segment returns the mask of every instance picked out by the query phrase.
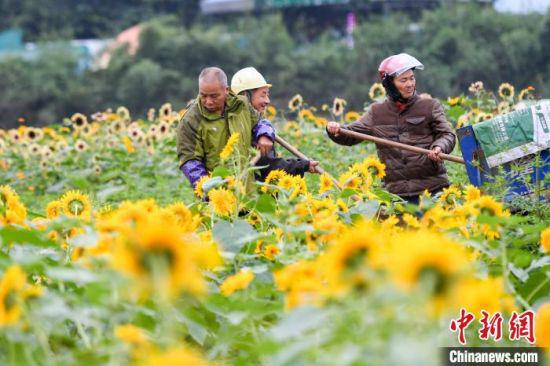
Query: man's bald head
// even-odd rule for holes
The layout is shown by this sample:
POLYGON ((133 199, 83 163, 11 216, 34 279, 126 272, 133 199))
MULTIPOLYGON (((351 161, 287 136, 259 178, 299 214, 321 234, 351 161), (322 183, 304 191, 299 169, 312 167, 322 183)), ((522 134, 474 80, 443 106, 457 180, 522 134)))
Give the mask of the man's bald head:
POLYGON ((223 70, 217 67, 207 67, 209 68, 204 68, 201 72, 199 76, 199 81, 198 79, 199 84, 204 83, 210 83, 208 84, 219 82, 223 88, 228 86, 228 81, 227 76, 223 70))
POLYGON ((209 67, 202 70, 199 76, 199 94, 201 102, 204 108, 213 113, 216 113, 222 115, 224 110, 225 102, 229 90, 226 73, 218 67, 209 67))

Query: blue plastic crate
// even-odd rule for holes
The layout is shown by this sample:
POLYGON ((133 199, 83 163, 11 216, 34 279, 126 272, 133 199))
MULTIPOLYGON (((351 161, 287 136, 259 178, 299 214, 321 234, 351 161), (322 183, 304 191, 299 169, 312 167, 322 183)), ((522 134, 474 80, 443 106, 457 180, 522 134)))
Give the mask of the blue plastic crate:
POLYGON ((548 200, 550 191, 550 183, 544 184, 544 177, 550 173, 550 150, 548 149, 541 151, 539 161, 538 168, 536 162, 536 157, 532 154, 496 167, 489 168, 484 153, 477 140, 472 126, 467 126, 458 129, 457 133, 469 180, 475 186, 481 186, 485 183, 493 181, 496 175, 500 173, 504 175, 508 183, 508 190, 504 199, 508 202, 515 197, 529 195, 533 194, 533 188, 539 184, 541 191, 540 198, 543 200, 548 200), (526 184, 528 178, 530 183, 526 184))

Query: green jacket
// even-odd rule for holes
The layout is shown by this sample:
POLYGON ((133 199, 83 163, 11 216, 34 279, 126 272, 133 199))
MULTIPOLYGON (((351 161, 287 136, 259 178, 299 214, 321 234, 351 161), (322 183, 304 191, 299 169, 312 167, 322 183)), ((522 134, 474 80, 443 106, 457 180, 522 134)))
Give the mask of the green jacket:
POLYGON ((212 113, 203 108, 198 97, 190 106, 178 125, 177 130, 177 154, 181 166, 190 160, 197 160, 202 162, 208 171, 211 171, 220 164, 220 153, 226 144, 231 134, 237 132, 241 135, 239 141, 235 146, 234 154, 238 154, 243 162, 251 159, 250 148, 252 144, 252 130, 258 121, 259 117, 248 101, 246 97, 236 95, 231 92, 227 95, 225 111, 223 116, 212 113))

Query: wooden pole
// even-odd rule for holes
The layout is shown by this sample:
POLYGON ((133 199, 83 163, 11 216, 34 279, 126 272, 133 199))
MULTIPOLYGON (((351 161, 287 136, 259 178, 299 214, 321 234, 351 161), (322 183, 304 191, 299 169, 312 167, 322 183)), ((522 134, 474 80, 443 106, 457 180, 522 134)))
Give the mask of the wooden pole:
MULTIPOLYGON (((275 139, 276 143, 277 142, 291 153, 299 158, 306 160, 311 160, 306 155, 301 152, 296 148, 281 137, 276 134, 275 139)), ((319 166, 316 166, 315 169, 317 173, 322 174, 326 174, 336 187, 340 190, 342 190, 342 188, 337 180, 329 173, 319 166)), ((351 198, 356 201, 363 201, 358 195, 352 194, 351 198)))
MULTIPOLYGON (((401 143, 381 138, 352 131, 340 127, 339 134, 344 135, 361 140, 365 140, 374 142, 378 144, 394 147, 404 150, 415 152, 421 154, 428 154, 431 150, 426 149, 401 143)), ((440 153, 439 155, 442 159, 457 163, 466 164, 462 158, 448 154, 440 153)))

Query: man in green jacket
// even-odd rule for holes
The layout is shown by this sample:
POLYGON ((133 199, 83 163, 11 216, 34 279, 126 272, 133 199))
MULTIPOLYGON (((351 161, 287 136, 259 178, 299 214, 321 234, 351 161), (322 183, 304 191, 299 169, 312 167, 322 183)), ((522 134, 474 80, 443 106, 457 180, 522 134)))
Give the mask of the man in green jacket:
POLYGON ((226 74, 219 67, 209 67, 202 70, 198 78, 199 94, 196 100, 192 103, 178 125, 177 132, 177 152, 181 170, 194 188, 201 177, 205 176, 221 163, 220 154, 232 133, 240 133, 240 138, 234 147, 235 153, 243 164, 250 160, 250 150, 253 140, 262 155, 266 155, 273 145, 274 131, 268 120, 259 120, 259 115, 250 104, 246 97, 236 95, 229 90, 226 74))

